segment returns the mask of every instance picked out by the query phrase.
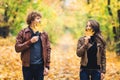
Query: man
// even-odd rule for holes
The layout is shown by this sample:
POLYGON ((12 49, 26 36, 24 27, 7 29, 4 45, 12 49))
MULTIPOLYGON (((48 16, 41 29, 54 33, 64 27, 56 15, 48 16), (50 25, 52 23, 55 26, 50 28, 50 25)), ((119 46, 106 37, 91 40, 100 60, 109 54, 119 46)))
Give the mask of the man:
POLYGON ((86 25, 86 34, 85 36, 80 38, 78 41, 77 49, 77 53, 76 51, 78 57, 81 57, 80 75, 80 80, 99 80, 103 79, 106 71, 106 57, 105 48, 106 44, 101 34, 100 27, 99 23, 97 21, 93 20, 89 20, 86 25))
POLYGON ((15 48, 16 52, 21 52, 22 68, 23 76, 24 80, 44 80, 44 75, 47 75, 48 73, 48 71, 50 67, 50 53, 51 51, 50 44, 47 33, 45 32, 41 32, 40 33, 39 28, 43 28, 40 26, 41 18, 41 14, 40 14, 36 12, 32 12, 28 15, 27 20, 28 27, 20 31, 16 39, 16 41, 15 48))

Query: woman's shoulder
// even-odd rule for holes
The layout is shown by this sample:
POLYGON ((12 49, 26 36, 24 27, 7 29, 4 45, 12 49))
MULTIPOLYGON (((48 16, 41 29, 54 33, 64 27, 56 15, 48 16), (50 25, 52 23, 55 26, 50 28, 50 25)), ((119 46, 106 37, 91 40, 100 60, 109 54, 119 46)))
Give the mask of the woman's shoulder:
POLYGON ((101 42, 100 43, 104 45, 102 46, 106 46, 106 41, 105 41, 103 36, 99 34, 96 36, 96 38, 97 42, 101 42))
POLYGON ((82 40, 84 40, 85 36, 83 36, 79 38, 80 42, 82 40))
POLYGON ((78 39, 78 43, 84 43, 85 37, 86 36, 83 36, 78 39))

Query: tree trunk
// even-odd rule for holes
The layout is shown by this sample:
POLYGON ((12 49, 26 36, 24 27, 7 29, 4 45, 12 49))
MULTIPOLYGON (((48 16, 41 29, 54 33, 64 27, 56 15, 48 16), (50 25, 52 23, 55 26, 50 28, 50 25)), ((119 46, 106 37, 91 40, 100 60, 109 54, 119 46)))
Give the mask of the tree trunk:
POLYGON ((116 43, 116 54, 120 56, 120 9, 117 11, 117 13, 119 25, 118 27, 115 27, 114 25, 113 30, 114 35, 115 33, 114 39, 116 43))

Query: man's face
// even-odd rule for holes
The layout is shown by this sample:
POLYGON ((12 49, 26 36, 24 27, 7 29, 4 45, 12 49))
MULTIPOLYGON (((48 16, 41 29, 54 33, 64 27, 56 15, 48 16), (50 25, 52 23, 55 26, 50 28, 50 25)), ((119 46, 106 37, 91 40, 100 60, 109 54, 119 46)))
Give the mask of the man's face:
POLYGON ((37 16, 34 21, 38 23, 42 22, 41 21, 40 17, 38 16, 37 16))
POLYGON ((43 31, 43 26, 41 26, 41 17, 37 16, 34 20, 33 22, 32 20, 31 28, 35 31, 43 31))
POLYGON ((35 18, 33 22, 32 20, 32 27, 36 28, 39 27, 40 27, 41 18, 38 16, 36 17, 35 18))

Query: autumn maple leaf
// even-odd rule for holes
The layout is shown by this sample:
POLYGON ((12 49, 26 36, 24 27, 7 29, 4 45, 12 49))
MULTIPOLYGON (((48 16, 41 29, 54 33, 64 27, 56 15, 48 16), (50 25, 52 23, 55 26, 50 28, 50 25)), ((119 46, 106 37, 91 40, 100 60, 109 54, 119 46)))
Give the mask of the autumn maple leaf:
POLYGON ((89 29, 85 31, 85 36, 90 37, 91 35, 92 37, 94 33, 93 29, 89 29))

